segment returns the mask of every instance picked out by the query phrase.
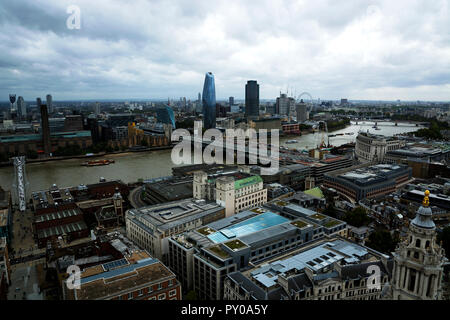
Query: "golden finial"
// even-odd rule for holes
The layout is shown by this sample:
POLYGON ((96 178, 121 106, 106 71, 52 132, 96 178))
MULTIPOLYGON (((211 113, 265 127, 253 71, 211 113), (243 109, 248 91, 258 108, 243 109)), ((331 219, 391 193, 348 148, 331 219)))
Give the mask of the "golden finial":
POLYGON ((429 197, 428 197, 430 193, 430 191, 428 190, 425 191, 425 196, 423 200, 423 206, 428 207, 429 205, 429 197))

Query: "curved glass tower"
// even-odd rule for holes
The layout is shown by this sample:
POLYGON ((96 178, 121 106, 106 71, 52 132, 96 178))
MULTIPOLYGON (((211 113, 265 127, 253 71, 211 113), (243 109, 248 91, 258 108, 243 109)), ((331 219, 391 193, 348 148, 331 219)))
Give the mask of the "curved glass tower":
POLYGON ((215 88, 214 77, 212 73, 208 72, 205 76, 202 98, 203 110, 203 124, 205 129, 216 128, 216 103, 215 88))
POLYGON ((162 123, 171 124, 173 129, 175 129, 176 128, 175 123, 175 118, 174 114, 173 109, 168 106, 166 106, 162 108, 159 108, 156 110, 157 114, 157 120, 162 123))

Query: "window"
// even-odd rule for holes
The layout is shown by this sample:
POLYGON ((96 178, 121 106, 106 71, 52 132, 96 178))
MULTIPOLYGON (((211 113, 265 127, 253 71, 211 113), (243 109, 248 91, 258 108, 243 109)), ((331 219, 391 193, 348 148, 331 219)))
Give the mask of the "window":
POLYGON ((148 291, 150 294, 153 290, 153 287, 151 286, 148 287, 148 291))
POLYGON ((160 282, 158 285, 158 290, 162 289, 162 285, 160 282))
POLYGON ((166 294, 164 293, 159 295, 158 296, 158 300, 164 300, 166 298, 166 294))
POLYGON ((138 293, 139 296, 142 296, 143 295, 143 291, 141 288, 138 293))
POLYGON ((416 242, 416 247, 418 247, 419 248, 421 244, 421 243, 420 239, 417 239, 416 242))
POLYGON ((172 297, 176 295, 176 290, 173 290, 169 291, 169 297, 172 297))
POLYGON ((130 300, 133 299, 133 293, 129 293, 128 296, 129 301, 130 300))

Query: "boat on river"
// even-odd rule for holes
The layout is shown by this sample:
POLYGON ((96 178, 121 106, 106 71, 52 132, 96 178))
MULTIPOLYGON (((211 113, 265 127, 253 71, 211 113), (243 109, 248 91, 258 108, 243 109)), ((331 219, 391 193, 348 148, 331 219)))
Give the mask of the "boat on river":
POLYGON ((82 166, 86 166, 90 167, 95 166, 109 165, 110 164, 115 163, 115 160, 105 159, 98 159, 100 160, 95 160, 87 161, 83 163, 82 162, 82 166))

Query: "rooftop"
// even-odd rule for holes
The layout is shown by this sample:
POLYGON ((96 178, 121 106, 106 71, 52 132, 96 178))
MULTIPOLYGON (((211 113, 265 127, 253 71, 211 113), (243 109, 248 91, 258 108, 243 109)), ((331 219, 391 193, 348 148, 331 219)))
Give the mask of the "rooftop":
MULTIPOLYGON (((81 288, 76 290, 76 298, 79 300, 92 300, 105 298, 114 295, 116 295, 130 288, 134 288, 147 285, 168 277, 174 277, 173 273, 158 260, 150 257, 146 254, 135 253, 135 254, 115 261, 91 267, 84 270, 81 274, 81 288)), ((73 297, 73 291, 69 293, 73 297)))
POLYGON ((186 199, 177 201, 134 209, 129 210, 128 214, 138 220, 142 219, 162 230, 167 230, 181 224, 194 220, 223 209, 224 208, 214 202, 208 202, 204 200, 186 199))
POLYGON ((252 218, 250 218, 244 221, 227 228, 224 228, 217 232, 207 236, 212 242, 218 243, 226 241, 230 239, 235 238, 241 237, 253 233, 258 232, 271 227, 282 224, 289 221, 288 219, 278 215, 272 212, 268 211, 252 218))
POLYGON ((344 240, 339 239, 332 241, 328 241, 318 245, 304 249, 299 253, 294 253, 284 259, 271 262, 255 269, 249 272, 252 278, 265 287, 271 287, 275 285, 279 274, 285 274, 293 271, 298 272, 306 268, 310 269, 315 273, 320 271, 324 268, 331 265, 336 262, 345 262, 345 264, 359 263, 367 258, 369 252, 366 248, 344 240))

